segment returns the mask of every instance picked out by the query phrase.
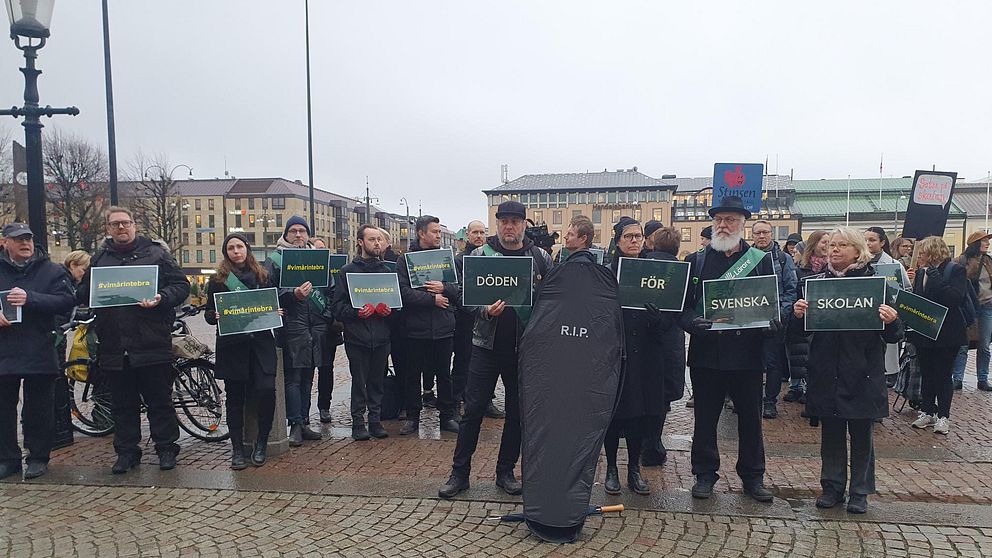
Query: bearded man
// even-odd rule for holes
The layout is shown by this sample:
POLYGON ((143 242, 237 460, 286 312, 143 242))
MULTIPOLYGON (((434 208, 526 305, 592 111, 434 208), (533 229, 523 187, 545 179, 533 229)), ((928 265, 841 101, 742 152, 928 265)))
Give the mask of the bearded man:
POLYGON ((687 290, 682 325, 691 337, 687 360, 694 393, 694 431, 691 452, 692 472, 697 480, 691 491, 694 498, 708 499, 719 476, 720 458, 717 443, 717 428, 725 399, 729 396, 736 409, 738 421, 739 452, 736 468, 746 494, 761 502, 771 502, 774 496, 764 485, 765 459, 761 426, 761 405, 763 393, 763 348, 765 338, 780 329, 781 323, 774 320, 768 329, 734 329, 711 331, 712 321, 704 318, 702 308, 703 282, 709 280, 774 274, 772 262, 764 251, 753 249, 743 240, 746 221, 752 215, 738 196, 726 196, 718 207, 710 208, 709 213, 713 219, 711 243, 691 258, 691 284, 687 290))

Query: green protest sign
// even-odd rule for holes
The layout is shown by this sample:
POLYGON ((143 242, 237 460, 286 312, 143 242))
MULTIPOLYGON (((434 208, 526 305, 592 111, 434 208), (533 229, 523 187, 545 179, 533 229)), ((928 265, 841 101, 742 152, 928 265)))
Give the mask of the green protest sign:
POLYGON ((454 263, 454 255, 450 249, 432 249, 405 253, 408 274, 412 288, 425 287, 427 281, 438 281, 452 283, 457 283, 457 276, 454 263))
POLYGON ((905 326, 931 339, 936 340, 946 317, 948 308, 908 291, 900 290, 897 295, 895 309, 905 326))
POLYGON ((22 319, 22 306, 15 306, 7 302, 7 296, 10 292, 10 290, 0 291, 0 311, 9 323, 20 323, 22 319))
POLYGON ((481 306, 493 304, 498 300, 504 301, 508 307, 532 306, 533 282, 533 258, 529 256, 465 256, 463 262, 464 271, 463 306, 481 306))
POLYGON ((720 279, 703 281, 704 317, 713 321, 712 330, 729 329, 759 328, 768 327, 770 320, 779 319, 779 305, 778 278, 773 275, 731 279, 720 279))
POLYGON ((617 276, 619 285, 618 298, 622 308, 645 310, 645 304, 652 303, 661 310, 681 312, 684 304, 685 294, 689 279, 690 262, 620 257, 617 276))
POLYGON ((336 286, 336 278, 342 268, 348 263, 349 259, 347 255, 335 254, 330 254, 329 259, 330 287, 336 286))
POLYGON ((394 262, 385 260, 381 262, 387 270, 392 273, 397 273, 398 269, 396 262, 394 262))
POLYGON ((130 305, 138 304, 141 300, 152 300, 158 292, 158 266, 110 266, 108 267, 95 267, 90 269, 90 285, 89 308, 99 308, 130 305))
POLYGON ((282 327, 282 318, 278 313, 279 307, 278 292, 276 288, 260 289, 223 292, 214 294, 215 306, 220 317, 217 323, 218 334, 222 336, 248 333, 282 327))
POLYGON ((279 288, 293 288, 298 287, 309 281, 313 287, 324 287, 328 286, 330 274, 329 269, 329 259, 330 255, 328 249, 283 249, 279 288))
MULTIPOLYGON (((605 250, 598 248, 589 248, 588 251, 595 255, 598 264, 603 265, 605 257, 605 250)), ((564 247, 560 249, 558 261, 561 262, 565 262, 571 254, 570 250, 564 247)))
POLYGON ((879 276, 865 277, 813 279, 805 282, 805 299, 809 305, 805 315, 805 326, 807 331, 839 331, 880 330, 884 328, 879 314, 879 307, 886 302, 886 278, 879 276))
POLYGON ((881 276, 886 278, 887 290, 887 302, 892 304, 896 300, 897 292, 903 288, 903 273, 901 264, 897 263, 888 263, 884 264, 875 264, 874 267, 876 272, 876 276, 881 276))
POLYGON ((369 304, 376 306, 380 303, 384 303, 391 308, 402 308, 402 302, 399 289, 398 278, 395 273, 348 273, 346 275, 352 307, 357 309, 369 304))

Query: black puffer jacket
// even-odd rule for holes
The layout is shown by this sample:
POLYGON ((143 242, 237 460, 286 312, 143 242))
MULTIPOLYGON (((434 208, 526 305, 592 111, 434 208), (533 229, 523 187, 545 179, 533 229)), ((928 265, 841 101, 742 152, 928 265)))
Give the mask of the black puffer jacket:
POLYGON ((344 324, 344 344, 352 344, 364 347, 375 348, 390 345, 390 332, 389 319, 374 315, 366 319, 358 317, 358 310, 352 307, 347 278, 348 273, 390 273, 389 269, 378 259, 366 260, 357 256, 352 262, 346 265, 341 269, 334 292, 332 307, 334 315, 344 324))
MULTIPOLYGON (((803 337, 809 340, 809 353, 806 412, 806 416, 858 420, 883 418, 888 415, 888 405, 884 358, 886 343, 895 343, 903 338, 903 325, 899 318, 880 331, 825 331, 805 332, 805 320, 795 319, 789 331, 790 337, 803 337)), ((874 269, 870 266, 848 271, 846 277, 865 277, 874 275, 874 269)), ((804 298, 806 280, 821 277, 811 274, 800 281, 800 298, 804 298)))
MULTIPOLYGON (((331 306, 332 287, 313 287, 322 295, 323 309, 309 297, 302 300, 297 299, 294 293, 295 289, 279 288, 280 305, 284 310, 283 327, 276 331, 277 342, 284 352, 284 368, 312 368, 331 364, 328 339, 332 335, 331 328, 333 317, 331 306)), ((281 268, 271 257, 263 264, 269 274, 270 285, 278 287, 280 280, 281 268)), ((281 238, 278 246, 285 247, 281 238)))
POLYGON ((42 248, 36 245, 34 254, 22 268, 14 265, 5 250, 0 250, 0 291, 7 291, 16 287, 27 292, 27 300, 22 309, 22 321, 7 327, 0 327, 0 376, 56 375, 59 369, 52 332, 57 325, 55 316, 70 311, 74 304, 71 278, 63 266, 51 262, 42 248))
POLYGON ((917 270, 913 288, 914 293, 948 308, 947 314, 936 341, 914 332, 910 332, 908 338, 917 348, 934 347, 959 347, 968 344, 967 331, 961 309, 962 304, 968 301, 966 267, 948 260, 933 268, 917 270))
MULTIPOLYGON (((806 379, 808 374, 809 346, 809 337, 802 335, 787 335, 785 342, 789 368, 789 377, 792 379, 806 379)), ((809 268, 796 268, 797 277, 800 283, 807 277, 814 276, 822 277, 822 274, 818 274, 809 268)), ((787 330, 790 331, 796 327, 801 327, 802 323, 794 325, 793 322, 798 322, 791 313, 783 321, 787 326, 787 330)), ((802 295, 797 295, 800 299, 802 295)))
MULTIPOLYGON (((443 295, 449 300, 449 308, 442 309, 435 305, 435 295, 422 288, 412 288, 409 276, 406 257, 401 257, 397 262, 397 272, 403 304, 402 313, 406 337, 411 339, 434 340, 446 339, 454 336, 456 303, 460 296, 460 289, 458 283, 445 283, 443 295)), ((421 251, 419 245, 410 247, 412 252, 421 251)))
MULTIPOLYGON (((665 400, 669 403, 679 400, 684 396, 685 382, 686 358, 685 331, 679 326, 680 315, 676 312, 665 312, 671 318, 659 326, 659 333, 661 345, 661 358, 664 365, 665 389, 665 400)), ((677 256, 666 252, 658 251, 648 253, 647 258, 670 261, 678 261, 677 256)))
MULTIPOLYGON (((145 237, 138 236, 135 241, 135 248, 128 252, 119 252, 114 249, 112 239, 107 239, 101 250, 92 258, 90 271, 95 267, 124 266, 143 266, 154 265, 158 267, 158 292, 161 296, 160 304, 147 310, 136 305, 96 309, 95 327, 100 344, 99 355, 101 368, 119 370, 124 368, 126 355, 130 367, 139 367, 167 363, 173 360, 171 330, 175 317, 175 307, 182 305, 189 295, 191 285, 170 254, 160 245, 145 237)), ((88 304, 91 276, 89 270, 78 287, 76 300, 80 304, 88 304)))
MULTIPOLYGON (((250 361, 254 359, 264 375, 275 375, 277 363, 275 339, 271 330, 266 330, 249 333, 221 336, 216 336, 216 363, 215 372, 218 379, 238 381, 244 382, 249 380, 250 361)), ((211 280, 208 284, 207 296, 208 300, 204 318, 209 325, 217 324, 214 296, 217 293, 229 292, 227 285, 211 280)), ((255 274, 250 271, 236 271, 235 275, 248 289, 266 288, 271 286, 270 281, 260 285, 255 274)))

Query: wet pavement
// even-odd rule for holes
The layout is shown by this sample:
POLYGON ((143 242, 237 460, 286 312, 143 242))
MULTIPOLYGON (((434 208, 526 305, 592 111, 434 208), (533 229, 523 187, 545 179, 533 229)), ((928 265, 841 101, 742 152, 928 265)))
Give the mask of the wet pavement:
MULTIPOLYGON (((386 421, 389 439, 358 442, 351 440, 348 407, 350 380, 343 350, 337 353, 331 425, 320 425, 324 438, 272 459, 264 467, 234 473, 228 468, 229 445, 183 437, 178 469, 161 473, 151 446, 147 445, 141 468, 123 476, 108 474, 114 457, 110 438, 88 438, 76 433, 76 444, 54 452, 49 475, 28 483, 10 479, 0 483, 0 555, 298 555, 387 556, 411 551, 427 556, 517 555, 538 556, 590 555, 783 556, 992 556, 992 394, 976 391, 973 354, 964 391, 955 392, 950 435, 942 436, 908 427, 916 415, 909 408, 884 420, 875 430, 878 491, 866 516, 852 516, 842 509, 819 511, 811 503, 819 493, 819 431, 800 418, 801 405, 779 402, 779 418, 763 421, 767 458, 767 484, 779 496, 772 505, 759 505, 743 495, 732 466, 736 459, 736 419, 731 411, 724 412, 720 428, 722 475, 712 501, 697 501, 689 497, 692 416, 683 401, 674 403, 664 431, 669 458, 665 466, 643 468, 654 494, 609 496, 602 491, 603 462, 593 492, 593 504, 625 503, 623 516, 591 519, 579 544, 564 546, 541 544, 520 525, 483 521, 486 514, 519 509, 520 498, 504 495, 492 484, 502 420, 485 419, 472 473, 472 488, 451 502, 436 500, 436 490, 448 475, 456 436, 438 431, 436 410, 425 409, 420 436, 398 436, 399 421, 386 421)), ((620 451, 621 470, 627 456, 620 451)))

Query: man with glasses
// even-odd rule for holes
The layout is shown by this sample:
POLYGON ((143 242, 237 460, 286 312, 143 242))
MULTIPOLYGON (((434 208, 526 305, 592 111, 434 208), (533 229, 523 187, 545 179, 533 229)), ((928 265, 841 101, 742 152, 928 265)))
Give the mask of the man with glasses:
MULTIPOLYGON (((774 273, 778 278, 779 288, 780 316, 783 321, 792 316, 792 307, 797 297, 797 277, 793 260, 773 239, 773 228, 767 221, 759 220, 752 225, 753 246, 769 254, 772 262, 774 273)), ((777 418, 777 403, 783 377, 787 372, 788 363, 783 334, 765 339, 764 347, 765 392, 762 416, 767 419, 777 418)))
POLYGON ((682 319, 683 327, 691 335, 687 361, 694 393, 694 429, 691 453, 692 472, 697 480, 691 491, 694 498, 708 499, 719 476, 720 458, 717 442, 717 426, 728 394, 736 409, 738 422, 739 451, 736 469, 746 494, 761 502, 771 502, 774 496, 764 485, 765 459, 761 427, 763 348, 766 336, 776 333, 781 327, 779 321, 773 321, 768 331, 756 329, 735 329, 711 331, 712 321, 703 317, 702 305, 703 281, 774 274, 771 260, 765 252, 749 246, 743 239, 746 220, 752 216, 739 197, 726 195, 718 206, 710 209, 709 214, 713 218, 711 243, 691 259, 691 283, 687 293, 682 319))
POLYGON ((80 283, 76 299, 78 304, 88 304, 92 269, 98 267, 125 266, 158 266, 158 294, 135 305, 101 308, 96 311, 95 325, 100 344, 99 351, 100 369, 110 374, 114 424, 114 447, 118 458, 111 469, 114 474, 123 474, 139 464, 141 455, 140 411, 142 400, 146 406, 151 436, 154 442, 161 471, 175 468, 178 451, 179 426, 172 400, 174 374, 171 332, 175 317, 174 309, 186 300, 190 292, 190 284, 173 258, 159 243, 138 234, 137 227, 128 208, 113 206, 106 211, 106 231, 109 237, 91 262, 91 267, 80 283))

